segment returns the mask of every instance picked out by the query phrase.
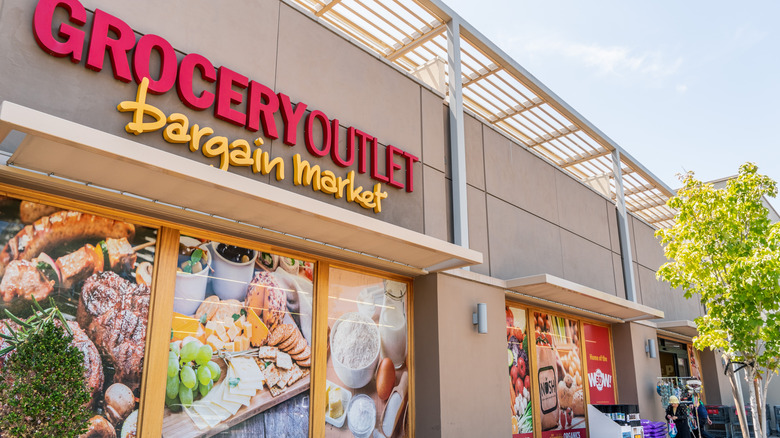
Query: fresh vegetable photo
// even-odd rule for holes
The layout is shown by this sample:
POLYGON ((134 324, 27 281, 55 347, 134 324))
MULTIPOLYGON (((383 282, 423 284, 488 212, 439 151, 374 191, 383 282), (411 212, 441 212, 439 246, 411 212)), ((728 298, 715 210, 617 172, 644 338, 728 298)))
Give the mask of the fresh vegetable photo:
POLYGON ((522 309, 511 307, 506 307, 507 338, 511 404, 513 436, 526 438, 532 436, 533 428, 533 418, 531 406, 531 387, 530 364, 528 352, 528 342, 525 334, 526 326, 526 312, 522 309))

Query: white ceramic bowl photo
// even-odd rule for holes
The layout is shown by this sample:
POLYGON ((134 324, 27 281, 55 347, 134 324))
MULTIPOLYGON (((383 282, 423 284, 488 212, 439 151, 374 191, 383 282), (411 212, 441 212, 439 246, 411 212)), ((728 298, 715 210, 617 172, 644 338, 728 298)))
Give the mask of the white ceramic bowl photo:
POLYGON ((348 413, 348 428, 355 438, 370 438, 376 424, 377 413, 375 401, 366 394, 358 394, 352 398, 347 409, 348 413))
POLYGON ((368 384, 374 376, 379 359, 380 345, 379 329, 374 321, 358 312, 350 312, 342 315, 337 319, 332 328, 330 338, 332 363, 336 374, 345 386, 354 389, 361 388, 368 384), (344 331, 340 332, 343 327, 344 331))
POLYGON ((212 282, 213 291, 221 300, 234 299, 242 302, 246 297, 248 287, 253 275, 255 262, 258 256, 258 251, 252 250, 252 257, 246 262, 239 263, 228 260, 221 255, 217 250, 219 242, 212 242, 210 248, 214 257, 212 265, 214 271, 212 282))
MULTIPOLYGON (((175 312, 190 316, 196 312, 201 303, 205 298, 209 276, 212 268, 213 254, 209 249, 209 245, 201 243, 199 240, 185 236, 180 237, 180 243, 188 247, 198 247, 206 253, 207 262, 206 267, 199 272, 193 274, 182 272, 177 272, 175 285, 174 308, 175 312)), ((180 262, 187 258, 180 256, 180 262)))

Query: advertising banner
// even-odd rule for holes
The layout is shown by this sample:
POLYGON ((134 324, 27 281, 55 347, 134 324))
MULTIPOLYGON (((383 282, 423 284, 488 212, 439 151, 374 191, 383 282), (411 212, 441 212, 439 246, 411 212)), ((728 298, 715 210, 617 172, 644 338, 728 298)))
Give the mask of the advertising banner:
MULTIPOLYGON (((12 342, 43 331, 44 321, 51 321, 69 333, 69 348, 76 347, 83 358, 70 366, 79 368, 87 395, 85 405, 91 417, 90 426, 109 436, 126 436, 136 433, 147 332, 157 230, 115 219, 45 204, 0 196, 0 351, 0 386, 4 395, 13 394, 16 383, 29 382, 30 377, 12 371, 25 363, 25 354, 16 354, 18 345, 12 342)), ((59 396, 50 398, 49 409, 63 409, 56 412, 74 412, 54 400, 79 396, 78 382, 58 381, 48 389, 59 396)), ((14 416, 25 415, 22 406, 31 401, 23 398, 17 406, 0 403, 3 419, 13 421, 14 416)), ((68 349, 62 348, 48 353, 61 359, 68 349)), ((52 359, 44 355, 39 360, 52 359)))
POLYGON ((307 436, 309 429, 309 395, 311 383, 312 343, 313 262, 190 236, 181 235, 174 296, 172 327, 162 432, 163 437, 237 436, 307 436))
POLYGON ((582 373, 578 325, 577 321, 541 312, 534 312, 532 322, 534 326, 534 338, 536 347, 535 378, 534 384, 538 386, 538 411, 542 431, 541 438, 583 438, 587 437, 585 415, 585 400, 583 386, 584 379, 582 373))
POLYGON ((699 367, 699 361, 697 360, 698 356, 698 351, 694 348, 693 344, 687 344, 687 351, 689 360, 690 370, 690 375, 695 379, 701 380, 701 371, 699 367))
POLYGON ((512 438, 533 438, 533 413, 531 401, 531 370, 528 351, 527 326, 527 310, 512 306, 506 306, 508 361, 510 380, 512 438))
POLYGON ((595 405, 602 404, 616 404, 614 381, 613 365, 611 352, 612 348, 609 330, 607 327, 583 323, 583 332, 585 343, 586 361, 588 373, 588 391, 590 403, 595 405))
POLYGON ((409 284, 369 274, 331 267, 329 271, 328 306, 328 343, 329 347, 326 372, 325 438, 382 436, 388 438, 401 438, 410 436, 409 419, 409 316, 408 298, 409 284))

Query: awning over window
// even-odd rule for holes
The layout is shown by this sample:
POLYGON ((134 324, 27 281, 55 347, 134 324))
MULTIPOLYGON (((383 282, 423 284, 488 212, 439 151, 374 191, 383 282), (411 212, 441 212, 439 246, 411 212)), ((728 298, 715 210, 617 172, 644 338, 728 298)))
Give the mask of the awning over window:
POLYGON ((657 328, 663 330, 689 338, 692 338, 698 335, 697 327, 694 321, 688 320, 674 320, 672 321, 661 321, 655 322, 657 328))
POLYGON ((509 296, 514 296, 518 299, 525 302, 559 310, 565 313, 578 315, 615 322, 621 322, 660 318, 664 317, 663 311, 640 304, 579 284, 547 274, 540 274, 506 281, 506 289, 512 291, 509 296))
POLYGON ((108 206, 125 209, 176 223, 258 240, 316 254, 412 275, 482 263, 481 253, 248 178, 221 170, 186 158, 9 102, 0 104, 0 143, 7 137, 23 137, 5 166, 0 166, 0 181, 42 190, 108 206))

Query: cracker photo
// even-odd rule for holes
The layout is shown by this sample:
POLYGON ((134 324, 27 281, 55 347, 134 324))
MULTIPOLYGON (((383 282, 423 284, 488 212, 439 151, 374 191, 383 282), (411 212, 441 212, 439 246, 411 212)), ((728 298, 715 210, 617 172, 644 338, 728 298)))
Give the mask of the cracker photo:
POLYGON ((283 369, 288 370, 293 366, 292 358, 286 353, 282 352, 278 352, 276 359, 276 366, 283 369))
POLYGON ((266 383, 270 388, 276 385, 279 381, 281 377, 281 373, 276 366, 272 364, 265 370, 265 377, 266 383))
POLYGON ((276 360, 277 353, 279 351, 277 347, 263 346, 259 348, 258 355, 259 358, 265 360, 276 360))

